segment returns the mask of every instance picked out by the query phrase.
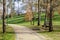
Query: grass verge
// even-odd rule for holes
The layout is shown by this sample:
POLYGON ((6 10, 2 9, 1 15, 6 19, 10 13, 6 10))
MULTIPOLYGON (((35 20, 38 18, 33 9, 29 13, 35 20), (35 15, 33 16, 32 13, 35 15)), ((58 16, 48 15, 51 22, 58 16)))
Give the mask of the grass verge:
POLYGON ((2 24, 0 24, 0 40, 15 40, 15 35, 14 31, 11 27, 7 26, 6 29, 6 33, 3 34, 2 31, 2 24))

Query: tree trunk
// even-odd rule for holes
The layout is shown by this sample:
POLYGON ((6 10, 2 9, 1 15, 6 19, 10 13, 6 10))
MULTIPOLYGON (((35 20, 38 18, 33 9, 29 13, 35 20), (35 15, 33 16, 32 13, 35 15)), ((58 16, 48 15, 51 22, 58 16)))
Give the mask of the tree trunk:
POLYGON ((5 33, 5 29, 6 27, 5 22, 5 18, 6 9, 5 5, 6 7, 6 2, 5 1, 7 0, 3 0, 3 33, 5 33))
POLYGON ((50 11, 49 22, 49 32, 53 31, 52 22, 52 15, 53 9, 52 4, 52 0, 50 0, 50 11))
POLYGON ((40 24, 40 8, 39 10, 40 3, 39 5, 40 0, 38 0, 38 27, 40 24))
POLYGON ((9 0, 9 7, 11 10, 10 16, 12 19, 13 13, 12 2, 12 0, 9 0))
POLYGON ((47 24, 48 20, 47 22, 48 19, 47 18, 48 11, 47 13, 48 1, 49 0, 46 0, 45 3, 46 4, 45 7, 46 10, 45 15, 44 23, 43 27, 46 27, 44 28, 48 27, 47 24))

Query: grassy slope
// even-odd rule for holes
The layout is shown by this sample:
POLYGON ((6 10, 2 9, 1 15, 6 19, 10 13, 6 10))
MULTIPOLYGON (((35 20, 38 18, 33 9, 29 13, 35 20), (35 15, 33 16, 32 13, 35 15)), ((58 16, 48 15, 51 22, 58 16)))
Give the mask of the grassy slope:
MULTIPOLYGON (((48 38, 49 37, 53 38, 51 39, 54 40, 59 40, 60 38, 60 16, 59 13, 58 15, 56 11, 55 14, 53 18, 53 25, 54 31, 52 32, 42 31, 42 33, 39 29, 38 31, 40 31, 38 33, 42 34, 48 38)), ((35 26, 33 26, 29 23, 31 22, 25 22, 24 19, 24 14, 23 16, 21 15, 22 16, 17 16, 10 19, 9 17, 8 23, 17 24, 26 26, 30 28, 35 28, 36 27, 37 29, 37 21, 35 19, 35 26)), ((41 24, 45 23, 44 22, 44 14, 42 14, 41 17, 42 17, 41 20, 41 24)), ((36 15, 35 15, 36 17, 38 16, 36 15)), ((38 26, 38 28, 39 28, 39 27, 38 26)))

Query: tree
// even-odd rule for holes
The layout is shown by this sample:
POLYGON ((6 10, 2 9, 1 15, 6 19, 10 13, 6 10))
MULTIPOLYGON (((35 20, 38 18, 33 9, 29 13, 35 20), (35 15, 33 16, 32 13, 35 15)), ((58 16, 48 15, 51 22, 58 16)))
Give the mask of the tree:
POLYGON ((33 17, 32 13, 31 8, 29 5, 27 9, 26 11, 27 11, 25 15, 25 20, 28 21, 32 21, 32 17, 33 17))
POLYGON ((3 33, 5 33, 6 24, 5 23, 5 18, 6 8, 5 5, 6 7, 6 2, 5 1, 7 0, 3 0, 3 33))
POLYGON ((40 0, 38 0, 38 27, 40 24, 40 0))
POLYGON ((31 21, 30 19, 31 24, 35 25, 34 24, 34 14, 32 9, 33 5, 33 0, 29 0, 28 3, 28 7, 30 11, 30 13, 31 17, 30 15, 31 21))
POLYGON ((46 6, 45 4, 46 11, 45 16, 44 25, 42 26, 46 27, 50 27, 49 28, 50 33, 53 29, 52 24, 52 18, 54 13, 53 8, 54 8, 53 5, 53 1, 51 0, 50 1, 46 0, 46 6))
POLYGON ((34 16, 33 9, 32 9, 34 5, 32 4, 34 3, 33 0, 30 0, 29 4, 31 8, 32 15, 33 17, 32 18, 32 22, 31 20, 32 24, 33 25, 34 25, 34 21, 35 17, 34 16))
POLYGON ((10 17, 12 18, 14 14, 14 11, 13 4, 12 0, 8 0, 9 2, 8 6, 11 10, 10 17))
POLYGON ((47 14, 48 14, 47 10, 48 4, 48 0, 45 0, 43 4, 43 5, 45 9, 45 14, 44 25, 41 26, 45 27, 49 27, 47 25, 47 14))
POLYGON ((50 0, 50 11, 49 22, 49 32, 53 31, 52 22, 52 15, 53 9, 52 4, 52 0, 50 0))

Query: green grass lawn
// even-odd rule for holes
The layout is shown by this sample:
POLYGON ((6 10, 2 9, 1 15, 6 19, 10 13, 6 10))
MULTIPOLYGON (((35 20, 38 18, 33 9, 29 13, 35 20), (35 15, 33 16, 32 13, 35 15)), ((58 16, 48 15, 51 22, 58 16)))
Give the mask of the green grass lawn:
POLYGON ((2 32, 2 24, 0 24, 0 40, 15 40, 15 35, 14 30, 10 27, 7 26, 6 29, 6 33, 4 35, 2 32))
MULTIPOLYGON (((53 32, 49 32, 45 30, 46 31, 38 30, 34 30, 38 32, 37 33, 41 34, 47 37, 48 38, 49 37, 53 40, 59 40, 60 38, 60 16, 59 13, 58 15, 56 11, 53 18, 53 27, 54 31, 53 32)), ((42 27, 40 26, 38 28, 37 23, 37 19, 33 21, 35 21, 35 25, 34 26, 30 24, 32 23, 29 22, 25 22, 24 19, 24 15, 19 15, 21 16, 16 16, 12 18, 8 18, 8 22, 6 23, 15 24, 22 25, 32 29, 36 28, 37 28, 37 29, 42 27)), ((44 14, 41 14, 41 25, 44 23, 44 14)), ((37 16, 38 15, 35 15, 35 19, 37 16)))
POLYGON ((47 37, 48 39, 49 37, 53 40, 60 40, 60 25, 53 25, 54 31, 53 32, 43 31, 38 33, 41 34, 47 37))

